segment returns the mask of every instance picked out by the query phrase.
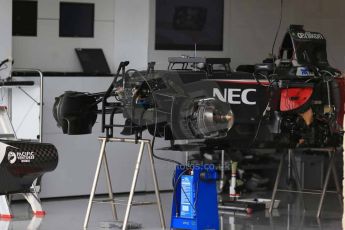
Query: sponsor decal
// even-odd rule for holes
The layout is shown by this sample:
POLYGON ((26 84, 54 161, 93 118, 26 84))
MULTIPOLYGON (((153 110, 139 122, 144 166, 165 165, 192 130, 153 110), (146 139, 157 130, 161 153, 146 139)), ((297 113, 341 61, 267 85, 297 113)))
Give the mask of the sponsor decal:
POLYGON ((8 162, 9 160, 10 164, 14 164, 15 162, 20 161, 22 163, 30 163, 32 159, 33 161, 35 158, 34 152, 12 152, 12 151, 8 153, 8 162))
POLYGON ((252 105, 256 105, 256 101, 249 101, 248 96, 251 93, 255 93, 256 91, 256 89, 250 89, 252 88, 242 90, 242 89, 225 88, 223 92, 219 91, 221 90, 217 88, 214 88, 213 91, 213 97, 217 98, 221 101, 223 102, 227 102, 231 104, 241 104, 252 105))
POLYGON ((298 66, 296 75, 299 76, 304 76, 302 77, 309 76, 314 76, 314 73, 310 71, 309 70, 308 68, 304 67, 299 67, 298 66))
POLYGON ((307 32, 298 32, 297 35, 298 38, 301 39, 311 39, 322 40, 324 39, 323 35, 319 33, 307 32))
POLYGON ((8 162, 9 160, 10 164, 14 164, 16 161, 17 160, 16 153, 12 152, 9 152, 8 155, 8 162))

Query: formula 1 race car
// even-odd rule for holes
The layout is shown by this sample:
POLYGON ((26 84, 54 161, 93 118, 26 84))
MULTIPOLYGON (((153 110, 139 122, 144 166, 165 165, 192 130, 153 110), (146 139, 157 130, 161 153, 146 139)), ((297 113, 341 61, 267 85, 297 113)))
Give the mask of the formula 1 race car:
POLYGON ((170 58, 169 70, 154 70, 154 64, 150 62, 147 71, 126 70, 127 62, 122 62, 112 83, 106 92, 91 94, 92 93, 67 92, 56 98, 53 114, 58 124, 66 134, 85 134, 90 133, 97 117, 97 113, 102 113, 102 130, 109 137, 113 135, 113 127, 123 126, 122 135, 135 135, 138 139, 146 128, 152 135, 174 141, 182 139, 187 140, 196 139, 208 146, 227 146, 231 148, 335 147, 340 145, 342 137, 342 121, 344 113, 345 79, 340 77, 340 72, 329 65, 327 58, 326 41, 321 33, 304 31, 303 26, 291 25, 283 40, 277 59, 272 58, 253 66, 240 66, 236 72, 230 70, 230 58, 190 58, 186 57, 170 58), (122 114, 126 120, 125 124, 120 125, 113 121, 116 114, 122 114), (102 104, 101 110, 96 104, 102 104))

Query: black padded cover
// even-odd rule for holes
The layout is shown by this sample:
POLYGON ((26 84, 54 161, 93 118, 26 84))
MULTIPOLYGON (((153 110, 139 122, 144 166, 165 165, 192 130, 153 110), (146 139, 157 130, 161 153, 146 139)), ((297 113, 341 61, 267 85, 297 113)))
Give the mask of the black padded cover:
POLYGON ((0 195, 7 194, 28 192, 34 180, 45 173, 52 171, 57 167, 58 161, 58 152, 54 145, 45 143, 41 143, 22 141, 16 141, 0 140, 0 195))

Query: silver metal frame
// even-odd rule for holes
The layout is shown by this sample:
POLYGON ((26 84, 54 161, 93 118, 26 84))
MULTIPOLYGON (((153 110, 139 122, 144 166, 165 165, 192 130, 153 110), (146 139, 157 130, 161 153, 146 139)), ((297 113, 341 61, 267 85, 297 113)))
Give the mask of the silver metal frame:
POLYGON ((43 99, 44 93, 44 80, 43 73, 38 69, 37 69, 16 68, 11 71, 23 71, 32 72, 36 72, 39 74, 40 80, 40 93, 39 110, 39 142, 42 143, 43 137, 42 138, 43 130, 43 110, 44 102, 43 104, 44 97, 43 99))
POLYGON ((219 188, 220 192, 222 192, 224 188, 225 182, 225 150, 221 150, 221 171, 219 188))
POLYGON ((154 162, 151 141, 147 139, 138 140, 126 138, 112 138, 100 137, 98 138, 101 143, 100 151, 95 174, 90 195, 87 209, 83 227, 87 228, 89 221, 90 216, 93 203, 106 203, 111 204, 114 220, 118 220, 115 204, 126 205, 126 210, 122 230, 127 229, 127 225, 129 218, 132 205, 133 206, 155 204, 157 204, 160 217, 160 220, 162 229, 165 229, 165 221, 161 201, 160 194, 154 162), (136 144, 140 144, 140 148, 138 154, 136 162, 130 191, 128 200, 126 204, 118 200, 114 199, 110 175, 105 151, 107 142, 120 142, 136 144), (137 182, 139 172, 142 161, 142 157, 144 152, 145 145, 147 146, 148 154, 151 167, 152 174, 156 198, 156 202, 134 202, 133 199, 137 182), (104 165, 104 169, 106 174, 109 199, 103 200, 98 200, 94 199, 95 193, 97 187, 100 171, 103 163, 104 165))
POLYGON ((341 188, 338 179, 338 177, 334 163, 334 158, 336 149, 332 148, 312 148, 311 151, 324 152, 328 152, 329 156, 329 161, 326 176, 324 181, 322 190, 312 190, 304 189, 301 187, 295 158, 294 151, 291 149, 288 150, 289 160, 289 168, 292 162, 292 170, 295 175, 298 188, 298 191, 291 190, 285 189, 279 189, 278 187, 281 176, 283 166, 286 154, 282 153, 280 160, 279 166, 277 172, 276 178, 272 194, 271 202, 269 210, 269 213, 272 214, 272 212, 276 196, 277 191, 284 192, 289 192, 303 194, 316 194, 321 195, 316 216, 318 219, 321 215, 321 213, 325 196, 327 192, 330 193, 334 192, 338 194, 338 197, 341 207, 343 206, 341 188), (334 180, 336 187, 336 191, 327 191, 329 180, 332 172, 334 180))

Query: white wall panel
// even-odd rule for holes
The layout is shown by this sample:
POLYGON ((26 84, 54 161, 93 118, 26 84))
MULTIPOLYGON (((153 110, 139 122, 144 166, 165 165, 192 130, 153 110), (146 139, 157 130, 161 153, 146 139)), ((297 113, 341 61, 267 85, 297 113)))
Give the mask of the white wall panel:
MULTIPOLYGON (((0 29, 1 33, 0 40, 0 61, 12 57, 12 0, 0 0, 0 29)), ((1 71, 0 76, 0 78, 5 78, 7 77, 9 72, 10 67, 8 70, 1 71)))
POLYGON ((115 0, 115 45, 114 50, 115 62, 116 66, 122 61, 130 60, 130 67, 133 68, 146 69, 147 64, 149 60, 148 57, 149 29, 149 21, 150 17, 149 4, 149 0, 115 0))
POLYGON ((74 50, 76 48, 102 48, 104 52, 110 68, 114 70, 114 10, 114 0, 106 0, 98 1, 94 0, 86 1, 82 0, 74 1, 67 0, 73 2, 86 2, 95 4, 95 13, 94 38, 71 38, 59 37, 59 0, 38 0, 38 19, 37 23, 38 31, 37 37, 33 37, 13 36, 13 54, 15 61, 15 67, 20 68, 37 68, 46 71, 77 72, 81 72, 82 70, 74 50))

